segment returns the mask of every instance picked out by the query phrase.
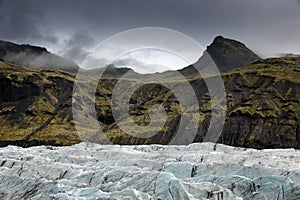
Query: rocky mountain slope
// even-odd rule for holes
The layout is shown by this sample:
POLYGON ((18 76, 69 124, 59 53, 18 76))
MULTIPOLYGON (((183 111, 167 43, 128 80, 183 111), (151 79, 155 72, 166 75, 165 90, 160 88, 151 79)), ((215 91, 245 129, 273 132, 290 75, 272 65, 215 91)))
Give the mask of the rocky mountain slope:
POLYGON ((219 36, 214 39, 214 40, 212 44, 207 47, 207 51, 218 67, 220 71, 220 72, 224 72, 243 66, 243 65, 251 63, 260 59, 260 57, 258 56, 253 52, 244 44, 238 41, 222 37, 223 36, 219 36))
MULTIPOLYGON (((275 58, 257 61, 221 74, 225 84, 227 96, 227 113, 225 125, 218 142, 225 144, 236 146, 259 148, 300 148, 300 104, 299 99, 300 95, 299 86, 300 58, 275 58)), ((0 62, 0 125, 1 129, 0 136, 0 145, 5 146, 11 144, 26 146, 45 144, 60 145, 71 145, 81 141, 76 131, 72 113, 72 95, 75 75, 60 70, 39 70, 23 67, 5 62, 0 62)), ((131 70, 123 69, 118 76, 114 76, 114 69, 111 65, 105 77, 100 80, 96 93, 95 106, 99 123, 106 135, 115 144, 168 144, 177 132, 179 122, 182 114, 178 100, 170 90, 163 86, 156 84, 147 84, 138 89, 132 96, 130 102, 130 115, 138 125, 144 126, 150 123, 149 109, 152 105, 159 104, 163 105, 167 113, 167 120, 163 128, 155 135, 146 139, 130 136, 121 130, 112 115, 111 106, 112 93, 119 76, 131 70)), ((193 142, 202 142, 206 134, 211 116, 211 103, 204 80, 199 76, 189 76, 185 74, 189 83, 196 92, 200 108, 200 119, 194 119, 196 105, 191 105, 188 111, 191 120, 199 121, 200 127, 193 142)), ((180 85, 181 83, 171 77, 167 77, 163 80, 172 85, 180 85)), ((94 103, 93 94, 85 91, 87 102, 94 103)), ((134 77, 139 75, 133 72, 133 76, 126 81, 130 84, 136 84, 134 77)), ((129 126, 129 118, 124 118, 122 123, 129 126)), ((83 108, 84 102, 78 100, 78 106, 83 108)), ((186 131, 195 128, 186 126, 186 131)), ((102 139, 92 136, 95 141, 102 139)), ((220 38, 214 40, 228 40, 220 38)))
MULTIPOLYGON (((243 67, 223 74, 227 95, 228 107, 226 123, 221 136, 219 142, 230 145, 259 148, 283 148, 290 147, 299 148, 299 141, 300 131, 299 127, 300 107, 299 97, 300 93, 299 86, 300 58, 278 58, 261 60, 243 67)), ((71 104, 73 85, 75 79, 74 75, 63 72, 47 70, 38 71, 1 62, 0 73, 1 92, 0 101, 0 117, 1 133, 0 138, 2 145, 23 143, 30 144, 48 144, 67 145, 76 143, 80 141, 74 127, 71 104)), ((131 99, 130 112, 136 123, 141 125, 149 123, 148 109, 153 105, 158 103, 163 105, 166 109, 168 114, 166 125, 158 134, 148 139, 134 138, 122 132, 114 121, 111 110, 111 97, 114 86, 118 80, 114 78, 104 78, 99 83, 98 91, 96 93, 96 107, 98 120, 105 133, 114 143, 123 144, 141 144, 156 143, 167 144, 176 132, 181 113, 178 102, 170 90, 164 87, 156 84, 145 85, 135 92, 131 99)), ((210 99, 204 82, 201 77, 191 78, 189 82, 198 93, 198 98, 200 106, 200 128, 194 142, 202 141, 206 133, 210 120, 210 99)), ((191 116, 193 116, 193 106, 191 106, 191 116)), ((128 119, 124 119, 125 124, 128 119)))
POLYGON ((79 66, 73 62, 65 59, 49 52, 48 52, 46 48, 28 45, 20 45, 13 43, 5 41, 0 41, 0 60, 7 62, 25 66, 32 68, 39 69, 58 69, 74 73, 78 72, 79 66))
POLYGON ((37 145, 42 143, 35 141, 28 142, 33 134, 38 141, 47 141, 46 144, 54 144, 61 140, 66 141, 68 145, 79 141, 72 122, 71 99, 74 80, 74 75, 62 71, 38 70, 26 68, 3 62, 0 62, 0 122, 1 126, 0 139, 0 143, 9 144, 4 141, 18 141, 12 143, 19 145, 37 145))
MULTIPOLYGON (((284 148, 288 147, 299 148, 299 139, 300 133, 299 126, 300 106, 299 97, 300 93, 299 88, 299 83, 300 58, 281 58, 279 59, 271 59, 261 60, 243 67, 223 74, 222 77, 224 81, 227 95, 227 115, 225 125, 222 133, 219 139, 220 143, 237 146, 260 148, 284 148)), ((114 122, 113 118, 110 111, 110 104, 106 100, 99 98, 95 107, 99 109, 98 118, 101 122, 108 125, 107 129, 107 134, 115 143, 124 144, 130 143, 134 144, 155 143, 167 144, 174 135, 177 129, 181 115, 179 104, 174 95, 167 88, 154 84, 144 86, 135 93, 144 95, 134 95, 132 98, 131 114, 137 124, 149 123, 148 109, 155 104, 162 104, 168 112, 168 118, 164 129, 155 136, 148 139, 143 139, 133 138, 123 133, 114 122)), ((200 128, 194 142, 201 142, 205 137, 211 116, 210 99, 204 82, 202 77, 190 79, 190 83, 198 94, 198 98, 200 106, 200 128)), ((194 107, 190 106, 190 115, 193 116, 194 107)))
POLYGON ((230 147, 223 145, 209 143, 193 144, 186 146, 163 146, 159 145, 143 146, 118 146, 100 145, 88 143, 81 143, 70 147, 32 147, 27 149, 11 146, 0 149, 0 187, 0 199, 105 199, 138 199, 142 200, 159 199, 170 200, 175 199, 196 200, 214 200, 218 199, 231 200, 264 200, 268 199, 287 200, 298 200, 300 196, 300 169, 299 165, 300 159, 300 150, 289 149, 267 150, 259 150, 230 147))
MULTIPOLYGON (((221 73, 224 72, 230 71, 230 70, 238 68, 246 64, 248 64, 256 61, 261 59, 260 57, 253 52, 244 44, 238 41, 231 39, 225 38, 222 36, 217 36, 213 41, 211 45, 208 46, 206 50, 209 55, 216 65, 221 73)), ((199 73, 195 70, 194 66, 198 64, 196 62, 195 64, 179 70, 183 75, 188 76, 192 76, 199 73)))

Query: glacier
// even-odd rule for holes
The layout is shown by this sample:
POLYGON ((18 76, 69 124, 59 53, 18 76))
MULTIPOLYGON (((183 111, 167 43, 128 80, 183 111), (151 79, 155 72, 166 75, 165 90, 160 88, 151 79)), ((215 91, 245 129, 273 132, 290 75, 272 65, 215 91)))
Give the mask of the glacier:
POLYGON ((83 142, 72 146, 64 147, 41 146, 26 148, 11 146, 0 149, 0 199, 37 199, 100 199, 109 200, 113 199, 144 200, 172 200, 204 199, 215 200, 273 200, 300 200, 300 151, 293 149, 276 149, 256 150, 211 143, 195 143, 187 146, 157 145, 126 146, 114 145, 102 145, 83 142))

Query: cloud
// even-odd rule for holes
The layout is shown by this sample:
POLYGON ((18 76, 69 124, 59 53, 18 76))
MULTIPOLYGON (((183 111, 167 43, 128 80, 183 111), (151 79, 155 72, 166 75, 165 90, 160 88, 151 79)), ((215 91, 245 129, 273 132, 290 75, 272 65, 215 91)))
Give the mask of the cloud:
POLYGON ((81 62, 86 56, 95 44, 97 44, 97 42, 87 33, 80 32, 76 32, 71 38, 67 39, 64 43, 65 48, 64 48, 58 53, 60 54, 64 57, 68 59, 72 60, 79 64, 81 63, 81 62))
POLYGON ((0 0, 0 38, 20 43, 28 43, 43 46, 52 51, 80 63, 87 53, 93 49, 97 44, 114 34, 133 28, 139 27, 154 26, 170 28, 184 33, 192 37, 204 46, 209 45, 215 36, 221 35, 243 41, 256 52, 269 56, 284 52, 290 52, 299 53, 300 15, 298 4, 300 0, 292 1, 275 0, 271 3, 259 0, 248 1, 232 0, 221 1, 217 0, 190 0, 186 1, 178 0, 154 0, 150 1, 144 0, 115 0, 103 1, 89 0, 83 1, 61 0, 44 1, 36 0, 0 0))
POLYGON ((40 26, 39 21, 42 17, 42 13, 38 12, 31 6, 24 1, 19 1, 15 2, 9 1, 1 1, 0 14, 0 30, 2 39, 14 40, 18 40, 22 39, 23 41, 38 40, 42 40, 52 42, 56 42, 57 38, 47 33, 43 33, 39 27, 40 26))
POLYGON ((120 67, 132 67, 144 65, 145 63, 142 62, 134 58, 127 57, 127 58, 122 59, 118 60, 115 62, 114 63, 115 66, 120 67))

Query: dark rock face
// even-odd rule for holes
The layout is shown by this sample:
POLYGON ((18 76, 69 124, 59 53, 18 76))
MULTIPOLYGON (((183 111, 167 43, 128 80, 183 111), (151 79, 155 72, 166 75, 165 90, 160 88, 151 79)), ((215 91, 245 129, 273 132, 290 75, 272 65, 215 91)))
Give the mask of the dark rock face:
POLYGON ((34 79, 39 78, 36 76, 29 76, 27 77, 23 80, 19 82, 16 76, 12 76, 8 78, 6 77, 2 74, 0 74, 0 91, 1 89, 0 98, 0 102, 16 101, 29 97, 33 97, 39 95, 40 91, 40 88, 34 83, 34 79))

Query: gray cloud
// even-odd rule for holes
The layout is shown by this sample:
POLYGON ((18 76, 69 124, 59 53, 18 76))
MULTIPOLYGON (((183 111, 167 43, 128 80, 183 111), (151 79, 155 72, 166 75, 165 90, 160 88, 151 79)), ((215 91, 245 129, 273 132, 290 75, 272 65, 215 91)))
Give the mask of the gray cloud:
POLYGON ((115 67, 116 66, 125 67, 123 66, 128 67, 133 66, 133 67, 137 66, 141 66, 145 64, 145 63, 142 62, 136 59, 132 58, 128 58, 124 59, 121 59, 116 62, 114 62, 115 67))
POLYGON ((66 58, 67 58, 76 62, 79 63, 84 59, 89 52, 90 48, 94 46, 97 42, 87 33, 80 32, 76 32, 71 38, 66 40, 64 43, 65 49, 61 50, 60 54, 66 58))
POLYGON ((1 37, 11 40, 22 40, 26 41, 37 40, 43 40, 51 42, 56 42, 57 39, 49 34, 43 33, 40 27, 41 24, 39 20, 43 17, 41 13, 36 11, 32 6, 24 1, 19 1, 16 3, 13 1, 8 1, 2 0, 0 3, 1 7, 0 8, 0 18, 3 20, 0 20, 0 29, 1 37))
POLYGON ((61 0, 44 1, 36 0, 0 0, 0 39, 46 46, 49 50, 79 62, 99 42, 116 33, 137 27, 152 26, 171 28, 189 35, 205 46, 209 44, 217 34, 240 40, 245 43, 256 52, 263 56, 270 56, 286 52, 300 53, 300 25, 299 0, 286 1, 274 0, 272 2, 257 0, 250 1, 230 0, 221 1, 217 0, 189 0, 185 1, 179 0, 125 0, 111 0, 107 1, 101 0, 87 0, 83 1, 61 0))

